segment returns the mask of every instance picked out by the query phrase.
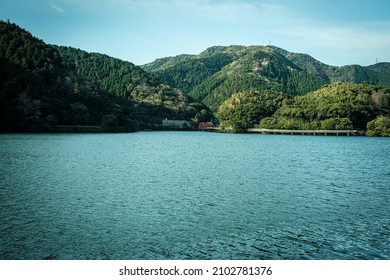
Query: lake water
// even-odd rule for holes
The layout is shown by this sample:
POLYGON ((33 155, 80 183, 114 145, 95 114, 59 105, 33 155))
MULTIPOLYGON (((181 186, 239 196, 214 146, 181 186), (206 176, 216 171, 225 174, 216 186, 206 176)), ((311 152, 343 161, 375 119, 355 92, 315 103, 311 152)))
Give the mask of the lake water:
POLYGON ((390 138, 302 136, 263 135, 257 134, 228 134, 193 132, 142 132, 129 134, 0 134, 0 259, 390 259, 390 138))

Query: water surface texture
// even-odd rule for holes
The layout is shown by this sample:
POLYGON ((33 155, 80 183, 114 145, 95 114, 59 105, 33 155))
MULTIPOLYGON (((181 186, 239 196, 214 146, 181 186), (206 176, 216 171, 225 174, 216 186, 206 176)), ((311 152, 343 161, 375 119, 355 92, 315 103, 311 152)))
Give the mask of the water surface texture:
POLYGON ((194 132, 142 132, 130 134, 0 134, 0 259, 390 259, 390 138, 259 135, 255 134, 226 134, 194 132))

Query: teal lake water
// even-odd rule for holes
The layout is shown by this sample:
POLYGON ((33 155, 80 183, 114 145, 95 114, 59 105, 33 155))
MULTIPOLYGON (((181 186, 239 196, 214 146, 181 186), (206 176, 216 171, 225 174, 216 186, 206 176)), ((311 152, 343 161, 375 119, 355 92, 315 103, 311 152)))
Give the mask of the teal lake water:
POLYGON ((390 138, 261 135, 257 134, 228 134, 193 132, 142 132, 129 134, 0 134, 0 259, 322 259, 390 259, 390 138))

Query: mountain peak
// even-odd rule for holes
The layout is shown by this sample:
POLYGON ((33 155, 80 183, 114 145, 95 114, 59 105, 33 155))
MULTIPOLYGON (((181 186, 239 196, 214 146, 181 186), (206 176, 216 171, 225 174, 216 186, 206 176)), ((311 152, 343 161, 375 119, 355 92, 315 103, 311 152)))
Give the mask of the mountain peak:
POLYGON ((291 52, 272 45, 263 46, 259 45, 244 46, 240 45, 232 45, 230 46, 213 46, 194 56, 183 56, 163 59, 163 65, 159 59, 150 64, 142 66, 146 71, 153 72, 164 81, 172 86, 180 88, 189 95, 216 110, 223 101, 234 93, 249 89, 260 90, 264 89, 280 91, 293 95, 302 95, 314 90, 321 88, 324 84, 336 82, 348 82, 357 83, 368 82, 380 85, 390 85, 390 63, 382 63, 367 67, 355 65, 351 66, 336 67, 325 64, 306 54, 291 52))

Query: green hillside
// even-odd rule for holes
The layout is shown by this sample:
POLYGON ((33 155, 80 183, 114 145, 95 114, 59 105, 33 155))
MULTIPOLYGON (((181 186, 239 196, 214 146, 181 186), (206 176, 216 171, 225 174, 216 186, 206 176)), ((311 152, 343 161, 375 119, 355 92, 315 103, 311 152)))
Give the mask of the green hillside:
POLYGON ((142 66, 142 68, 155 74, 166 83, 174 87, 180 88, 187 94, 195 87, 200 84, 206 79, 222 69, 222 67, 232 62, 233 60, 232 56, 226 53, 202 54, 198 56, 183 55, 157 60, 153 63, 142 66))
POLYGON ((390 88, 368 84, 335 83, 309 93, 303 96, 290 97, 280 93, 265 91, 261 92, 255 91, 248 91, 232 95, 219 107, 218 114, 223 129, 241 132, 259 125, 260 128, 274 129, 319 130, 335 130, 352 129, 373 131, 378 135, 383 131, 390 129, 387 125, 390 113, 390 88))
POLYGON ((272 117, 263 119, 260 123, 260 127, 265 128, 296 129, 351 129, 366 130, 367 123, 382 115, 390 115, 390 89, 383 87, 370 84, 335 83, 337 84, 327 85, 320 89, 303 96, 298 96, 289 101, 284 103, 275 113, 272 117))
POLYGON ((193 89, 189 94, 196 100, 200 100, 210 107, 211 110, 216 111, 221 104, 234 93, 250 90, 258 90, 256 91, 269 90, 283 92, 293 95, 299 95, 304 94, 320 87, 326 83, 323 80, 315 76, 308 74, 300 69, 283 57, 275 53, 269 48, 260 48, 254 47, 248 49, 249 51, 221 69, 222 70, 207 79, 201 84, 193 89))
POLYGON ((379 85, 390 85, 390 63, 380 63, 366 67, 355 65, 336 67, 327 65, 306 54, 293 53, 273 46, 231 46, 227 47, 217 46, 208 49, 196 56, 187 55, 161 59, 143 66, 146 71, 151 71, 167 83, 181 89, 196 100, 205 104, 215 112, 222 103, 234 93, 250 90, 255 90, 259 91, 266 90, 281 91, 294 96, 304 94, 320 88, 326 84, 338 82, 360 83, 367 82, 379 85), (208 64, 201 61, 208 60, 208 64))
POLYGON ((164 118, 195 120, 209 114, 206 106, 195 103, 189 103, 189 99, 179 90, 165 84, 157 78, 131 63, 99 54, 91 53, 68 47, 58 47, 48 45, 17 25, 0 21, 0 132, 23 131, 53 131, 57 125, 73 126, 78 125, 99 126, 108 131, 131 131, 141 128, 153 128, 159 125, 164 118))
POLYGON ((168 85, 152 74, 151 75, 132 63, 124 61, 101 54, 93 53, 89 53, 78 49, 67 47, 58 47, 58 49, 65 60, 75 65, 77 74, 80 77, 96 86, 101 90, 120 97, 125 98, 128 102, 132 102, 132 110, 136 118, 140 123, 142 127, 152 128, 161 123, 161 120, 166 118, 173 119, 197 120, 201 110, 209 110, 204 105, 197 103, 191 103, 190 98, 184 95, 183 91, 168 85))
POLYGON ((94 125, 104 115, 109 113, 111 108, 116 103, 114 99, 107 95, 100 95, 96 99, 93 94, 93 88, 87 90, 88 85, 79 80, 72 66, 64 61, 58 51, 14 24, 7 22, 0 21, 0 126, 0 131, 43 131, 52 129, 54 125, 59 124, 69 125, 82 124, 94 125), (95 107, 104 106, 104 110, 98 111, 88 107, 89 103, 94 103, 95 107), (78 85, 77 93, 88 91, 84 95, 76 94, 76 85, 78 85))

